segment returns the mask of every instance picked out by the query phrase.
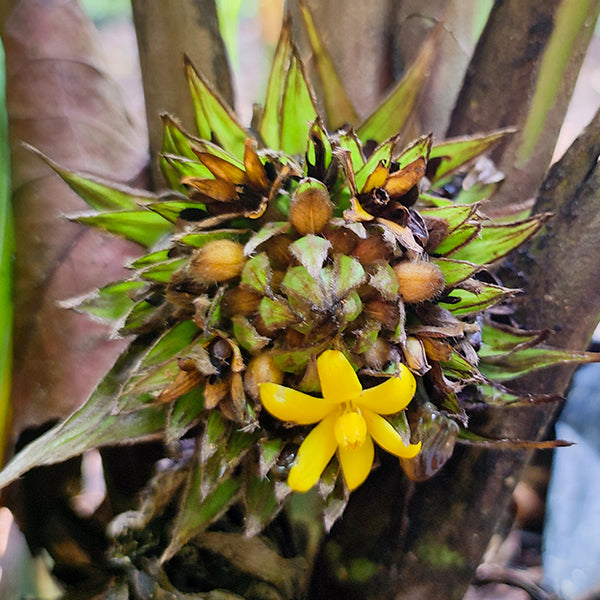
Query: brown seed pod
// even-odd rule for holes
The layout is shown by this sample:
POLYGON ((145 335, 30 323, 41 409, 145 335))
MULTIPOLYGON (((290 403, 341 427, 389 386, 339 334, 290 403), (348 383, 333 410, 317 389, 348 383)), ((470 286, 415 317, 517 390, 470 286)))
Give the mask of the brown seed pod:
POLYGON ((262 353, 250 360, 246 369, 244 376, 244 388, 251 398, 255 400, 259 399, 259 383, 271 382, 279 384, 283 383, 283 373, 276 365, 272 357, 268 354, 262 353))
POLYGON ((328 191, 323 184, 313 179, 307 178, 301 182, 293 196, 290 207, 289 216, 289 221, 301 235, 313 234, 320 233, 325 227, 331 218, 333 210, 328 191))
POLYGON ((361 264, 366 265, 375 262, 375 261, 388 258, 390 254, 390 250, 380 235, 372 235, 364 239, 359 240, 352 252, 352 255, 359 260, 361 264))
POLYGON ((338 253, 346 255, 350 254, 357 244, 358 238, 355 233, 344 227, 336 227, 328 230, 325 234, 326 239, 331 243, 333 253, 338 253))
POLYGON ((215 283, 229 280, 239 275, 241 272, 247 259, 243 253, 243 246, 236 241, 223 239, 225 240, 214 240, 197 249, 192 256, 189 269, 190 274, 197 280, 215 283))
POLYGON ((230 318, 237 315, 249 315, 258 311, 261 296, 253 290, 247 287, 239 286, 228 290, 225 292, 221 301, 221 309, 223 316, 230 318))
POLYGON ((374 299, 364 304, 363 310, 366 315, 378 322, 388 329, 393 329, 399 323, 399 310, 397 304, 396 304, 378 299, 374 299))
POLYGON ((432 216, 423 216, 423 217, 429 236, 426 247, 426 252, 433 252, 448 235, 449 231, 449 225, 447 220, 443 218, 432 216))
POLYGON ((397 264, 393 267, 400 284, 400 295, 405 302, 412 303, 418 303, 433 299, 443 291, 445 282, 444 275, 437 265, 427 261, 421 260, 416 261, 404 261, 397 264))

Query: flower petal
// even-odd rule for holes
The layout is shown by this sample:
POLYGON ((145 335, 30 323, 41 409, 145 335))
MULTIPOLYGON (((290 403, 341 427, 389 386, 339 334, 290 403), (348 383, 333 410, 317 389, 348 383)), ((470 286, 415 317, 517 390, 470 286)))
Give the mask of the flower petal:
POLYGON ((405 365, 400 365, 400 376, 390 378, 383 383, 369 389, 363 390, 356 402, 358 406, 367 408, 379 414, 392 414, 398 412, 406 407, 413 397, 416 390, 416 382, 414 377, 405 365))
POLYGON ((368 435, 365 441, 359 448, 338 448, 338 454, 344 477, 347 486, 349 490, 353 490, 362 484, 370 473, 374 458, 374 446, 371 437, 368 435))
POLYGON ((367 424, 367 428, 369 433, 377 443, 381 447, 388 452, 402 458, 411 458, 417 455, 421 448, 421 443, 405 445, 400 435, 388 421, 379 415, 367 409, 363 408, 362 413, 367 424))
POLYGON ((362 391, 362 387, 354 369, 342 352, 335 350, 326 350, 317 358, 317 368, 323 397, 328 400, 338 403, 358 397, 362 391))
POLYGON ((337 446, 334 434, 334 425, 338 415, 337 411, 323 420, 308 434, 300 446, 296 460, 289 473, 288 484, 294 491, 303 492, 307 491, 317 483, 323 471, 333 456, 337 446))
POLYGON ((259 392, 262 403, 269 413, 283 421, 291 421, 302 425, 316 423, 328 415, 336 408, 336 404, 330 400, 314 397, 284 386, 269 382, 259 384, 259 392))

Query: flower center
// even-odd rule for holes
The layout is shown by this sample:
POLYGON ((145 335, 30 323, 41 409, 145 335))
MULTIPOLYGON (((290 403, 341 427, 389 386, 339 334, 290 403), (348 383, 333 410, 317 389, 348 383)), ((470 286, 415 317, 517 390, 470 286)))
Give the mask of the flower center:
POLYGON ((345 410, 335 422, 334 431, 335 438, 341 448, 348 449, 356 449, 363 445, 367 436, 367 427, 366 422, 360 413, 355 410, 345 410))

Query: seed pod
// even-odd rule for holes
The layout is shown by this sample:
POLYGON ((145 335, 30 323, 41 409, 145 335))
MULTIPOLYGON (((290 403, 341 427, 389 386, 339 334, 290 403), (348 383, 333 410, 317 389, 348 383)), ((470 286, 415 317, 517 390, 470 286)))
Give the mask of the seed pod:
POLYGON ((313 234, 320 233, 328 223, 332 215, 332 206, 327 189, 324 185, 315 179, 307 178, 302 181, 295 192, 291 202, 289 214, 289 221, 301 235, 313 234))
POLYGON ((378 337, 368 350, 361 355, 365 360, 366 366, 367 366, 373 369, 382 369, 385 364, 390 360, 390 356, 391 348, 390 344, 380 337, 378 337))
POLYGON ((400 284, 400 295, 405 302, 412 303, 418 303, 433 299, 443 291, 445 282, 444 275, 437 265, 423 260, 417 261, 404 261, 397 264, 393 267, 400 284))
POLYGON ((352 252, 352 255, 358 259, 363 265, 369 264, 381 259, 385 259, 389 257, 390 253, 390 249, 386 245, 383 239, 378 235, 372 235, 364 239, 359 240, 352 252))
POLYGON ((384 326, 385 328, 390 329, 395 328, 399 320, 399 310, 397 304, 396 304, 378 299, 374 299, 364 304, 364 309, 365 314, 384 326))
POLYGON ((358 238, 355 233, 344 227, 337 227, 328 230, 325 235, 326 239, 331 243, 333 253, 338 253, 346 255, 350 254, 355 247, 357 243, 358 238))
POLYGON ((225 281, 234 278, 240 274, 247 259, 243 253, 243 246, 239 243, 232 240, 225 240, 215 240, 207 243, 195 251, 191 259, 189 272, 196 279, 200 281, 205 281, 213 283, 225 281))
POLYGON ((261 296, 256 292, 247 287, 239 286, 241 287, 235 287, 226 291, 221 301, 221 309, 223 316, 230 318, 237 315, 249 315, 258 311, 261 296))
POLYGON ((422 376, 424 374, 431 368, 427 361, 427 356, 423 344, 419 338, 409 336, 403 346, 403 350, 407 366, 414 372, 422 376))
POLYGON ((249 361, 244 377, 244 388, 249 395, 256 401, 259 397, 259 384, 269 382, 280 384, 283 382, 283 373, 276 365, 272 357, 268 354, 260 354, 249 361))

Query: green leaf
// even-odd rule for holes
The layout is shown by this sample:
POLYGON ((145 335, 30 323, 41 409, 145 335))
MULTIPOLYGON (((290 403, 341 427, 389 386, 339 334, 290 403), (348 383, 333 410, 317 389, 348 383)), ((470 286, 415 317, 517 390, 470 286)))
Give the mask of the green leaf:
MULTIPOLYGON (((319 236, 309 234, 290 244, 289 248, 291 253, 315 280, 319 277, 330 248, 332 244, 327 240, 319 236)), ((305 190, 314 187, 314 180, 310 180, 304 185, 299 186, 298 190, 305 190)))
POLYGON ((486 356, 481 358, 480 371, 489 378, 495 381, 507 381, 537 370, 563 364, 580 364, 600 362, 600 353, 565 350, 538 346, 519 349, 509 353, 496 356, 486 356))
POLYGON ((433 140, 433 134, 428 134, 422 136, 411 143, 401 153, 396 160, 400 169, 404 168, 413 162, 418 158, 423 157, 427 161, 429 157, 433 140))
POLYGON ((540 331, 530 331, 495 325, 489 322, 485 322, 481 328, 482 340, 481 348, 478 353, 480 357, 493 356, 499 354, 511 352, 518 348, 529 347, 536 345, 542 341, 548 332, 540 331))
POLYGON ((202 497, 201 493, 204 471, 204 466, 200 461, 196 460, 179 508, 172 533, 171 541, 161 557, 162 562, 166 561, 173 557, 186 542, 205 529, 214 522, 236 501, 241 488, 241 481, 228 477, 223 479, 208 495, 202 497))
POLYGON ((165 221, 175 224, 180 217, 181 212, 185 210, 195 210, 199 218, 208 217, 208 213, 206 213, 206 207, 203 203, 191 200, 173 200, 175 199, 161 202, 154 202, 147 205, 148 209, 161 216, 164 222, 165 221))
POLYGON ((300 6, 303 19, 306 27, 314 61, 322 84, 323 99, 327 121, 330 128, 337 129, 346 124, 354 126, 358 121, 358 117, 346 92, 342 85, 330 55, 324 45, 321 37, 314 23, 311 12, 306 4, 301 2, 300 6))
POLYGON ((255 354, 267 345, 271 341, 270 338, 260 335, 250 321, 245 316, 237 315, 232 318, 233 326, 233 333, 235 338, 242 347, 252 354, 255 354))
POLYGON ((169 415, 165 433, 165 444, 172 443, 180 439, 193 427, 198 424, 201 419, 204 408, 204 395, 202 386, 198 386, 177 399, 174 404, 172 410, 169 415))
POLYGON ((515 129, 511 128, 504 128, 486 134, 446 140, 439 144, 435 144, 432 148, 429 156, 430 160, 436 159, 440 159, 439 164, 430 178, 433 184, 462 167, 478 156, 489 151, 495 147, 507 136, 515 133, 515 129))
POLYGON ((248 475, 244 497, 245 509, 245 535, 251 537, 257 534, 265 528, 275 517, 282 507, 282 503, 277 496, 276 489, 278 485, 286 485, 266 478, 262 479, 255 475, 248 475))
POLYGON ((244 266, 241 277, 241 282, 261 294, 266 294, 270 293, 270 287, 272 272, 268 256, 264 253, 260 253, 251 258, 244 266))
POLYGON ((246 234, 245 230, 233 229, 224 229, 215 231, 196 233, 187 233, 183 235, 174 237, 175 241, 197 248, 204 246, 208 242, 216 240, 227 239, 238 241, 241 241, 246 234))
POLYGON ((174 272, 183 267, 187 260, 186 258, 179 258, 152 265, 140 271, 139 276, 146 280, 167 284, 174 272))
POLYGON ((542 214, 520 221, 504 224, 483 223, 479 237, 457 251, 452 257, 480 264, 488 264, 494 262, 503 257, 538 232, 551 215, 542 214))
POLYGON ((259 476, 264 479, 275 464, 281 453, 285 445, 284 441, 278 438, 269 439, 265 438, 258 441, 259 457, 259 476))
POLYGON ((148 266, 167 261, 169 258, 169 254, 170 250, 169 248, 145 254, 131 263, 131 267, 138 269, 142 269, 148 266))
POLYGON ((440 362, 445 376, 463 381, 481 381, 481 377, 476 367, 470 363, 462 356, 456 352, 454 352, 448 361, 440 362))
POLYGON ((10 415, 10 398, 13 342, 12 337, 13 323, 12 280, 12 265, 15 243, 11 203, 10 154, 8 143, 8 125, 6 109, 5 84, 5 66, 3 45, 0 40, 0 464, 3 464, 3 455, 8 435, 8 431, 10 415))
POLYGON ((339 143, 341 147, 349 151, 352 165, 355 173, 366 163, 363 152, 362 145, 357 135, 353 130, 350 130, 340 133, 337 137, 339 143))
POLYGON ((320 310, 324 309, 329 298, 322 286, 321 281, 310 274, 306 268, 302 266, 288 268, 285 276, 281 283, 281 289, 285 294, 290 302, 308 307, 315 306, 320 310))
POLYGON ((312 125, 310 130, 306 154, 305 173, 309 177, 309 167, 320 167, 327 169, 331 164, 333 157, 331 142, 319 119, 317 119, 312 125), (318 157, 322 158, 322 164, 317 165, 318 157))
POLYGON ((136 302, 128 314, 123 325, 123 331, 129 333, 144 331, 160 317, 164 305, 154 302, 159 299, 153 297, 144 298, 136 302))
POLYGON ((433 208, 422 208, 419 212, 424 216, 430 216, 444 219, 448 225, 448 229, 449 235, 462 225, 476 213, 478 206, 466 204, 458 204, 452 203, 449 205, 433 208))
POLYGON ((195 162, 198 159, 192 149, 192 144, 198 142, 199 140, 186 131, 178 120, 167 113, 161 113, 161 117, 163 124, 163 136, 161 149, 162 155, 174 155, 188 159, 195 162))
POLYGON ((288 15, 282 25, 280 35, 271 66, 264 107, 258 130, 266 146, 277 150, 280 142, 280 114, 281 100, 284 94, 285 83, 287 78, 286 67, 290 60, 292 50, 291 45, 291 21, 288 15))
POLYGON ((453 303, 448 303, 444 300, 440 301, 440 305, 444 305, 456 316, 462 316, 471 314, 482 311, 503 301, 515 295, 520 290, 517 290, 496 285, 478 282, 482 289, 477 293, 457 288, 451 291, 451 298, 460 298, 460 301, 453 303))
POLYGON ((118 360, 85 404, 77 411, 20 451, 6 466, 0 474, 0 488, 7 485, 34 467, 59 463, 93 448, 109 445, 130 444, 142 441, 156 439, 162 436, 167 419, 168 405, 141 405, 138 410, 126 413, 115 410, 121 386, 129 377, 132 369, 146 350, 148 339, 134 341, 118 360))
POLYGON ((381 295, 384 300, 393 301, 397 300, 399 289, 399 280, 390 264, 388 263, 376 265, 374 272, 370 273, 369 281, 369 285, 377 290, 381 295))
POLYGON ((287 74, 280 109, 280 128, 279 143, 277 148, 291 155, 304 153, 307 147, 308 137, 311 125, 318 117, 312 90, 307 78, 296 47, 292 44, 291 60, 287 74))
POLYGON ((160 337, 153 346, 151 346, 140 367, 142 369, 158 365, 178 355, 194 341, 200 331, 193 321, 189 320, 180 322, 160 337))
POLYGON ((140 206, 156 199, 156 195, 144 190, 136 189, 105 180, 94 175, 75 172, 61 167, 33 146, 26 144, 27 149, 38 156, 62 178, 76 194, 80 196, 91 208, 101 211, 107 210, 111 211, 126 210, 140 210, 140 206))
POLYGON ((443 256, 447 256, 453 254, 474 240, 482 227, 480 223, 468 221, 458 227, 436 247, 430 250, 430 254, 435 254, 443 256))
POLYGON ((116 320, 126 315, 132 308, 135 303, 134 297, 149 285, 145 282, 140 280, 126 280, 109 284, 91 293, 75 299, 62 303, 63 308, 73 308, 78 311, 85 312, 101 319, 112 320, 116 320))
POLYGON ((382 163, 384 167, 389 168, 391 163, 392 153, 398 137, 396 136, 386 140, 386 141, 376 148, 367 161, 355 174, 356 187, 360 193, 363 189, 369 176, 378 165, 382 163))
POLYGON ((125 238, 146 247, 151 247, 164 236, 173 231, 173 226, 157 213, 146 210, 130 211, 121 211, 90 214, 88 213, 71 216, 71 219, 86 225, 94 227, 125 238))
POLYGON ((464 281, 482 269, 482 266, 469 262, 446 258, 432 258, 431 261, 438 266, 444 275, 446 289, 451 288, 464 281))
POLYGON ((195 69, 186 55, 185 58, 185 68, 194 106, 196 126, 200 137, 206 140, 216 139, 221 147, 238 159, 243 159, 245 139, 249 136, 245 129, 237 120, 234 114, 216 92, 208 83, 195 69))
POLYGON ((340 300, 348 296, 348 294, 356 289, 359 285, 365 281, 366 277, 365 271, 359 261, 355 258, 349 256, 336 254, 331 272, 331 290, 336 300, 340 300))
POLYGON ((400 132, 404 127, 415 106, 422 86, 428 74, 434 58, 440 31, 439 26, 423 45, 414 63, 380 106, 359 127, 357 131, 359 138, 364 141, 371 139, 379 143, 388 138, 400 132))
POLYGON ((268 328, 277 328, 286 327, 298 322, 299 318, 291 309, 288 303, 280 299, 272 299, 264 296, 261 301, 259 307, 259 312, 263 320, 268 328))
POLYGON ((177 176, 176 182, 179 183, 181 179, 188 177, 199 178, 213 178, 212 174, 207 167, 198 160, 172 154, 162 154, 160 158, 167 164, 177 176))

